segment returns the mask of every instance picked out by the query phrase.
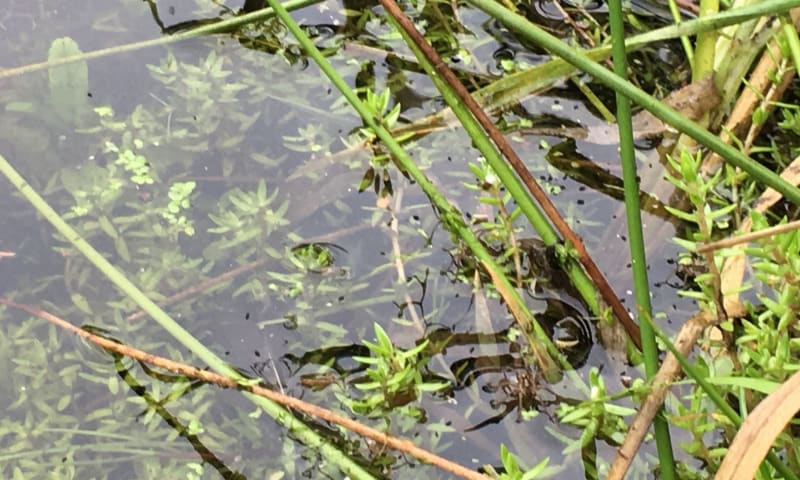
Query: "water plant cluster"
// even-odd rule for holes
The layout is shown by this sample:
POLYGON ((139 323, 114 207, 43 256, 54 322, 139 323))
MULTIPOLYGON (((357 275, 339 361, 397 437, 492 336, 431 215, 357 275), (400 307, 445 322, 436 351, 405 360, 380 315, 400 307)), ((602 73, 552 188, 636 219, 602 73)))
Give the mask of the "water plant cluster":
MULTIPOLYGON (((8 415, 0 423, 0 477, 222 478, 453 478, 698 478, 752 470, 755 478, 794 478, 800 469, 792 401, 797 367, 799 235, 792 227, 800 197, 795 166, 800 125, 795 77, 800 41, 786 0, 716 8, 673 5, 673 14, 657 6, 609 4, 609 13, 589 5, 435 2, 360 6, 305 2, 252 2, 220 9, 198 0, 191 21, 169 26, 155 1, 147 10, 164 35, 144 66, 126 67, 143 87, 124 102, 93 94, 103 76, 75 38, 37 38, 48 62, 0 74, 32 79, 1 95, 0 171, 17 190, 3 193, 0 220, 0 365, 13 373, 0 391, 8 415), (45 320, 65 317, 95 335, 219 373, 233 381, 234 391, 217 390, 198 372, 161 368, 83 343, 45 320), (328 413, 257 394, 260 387, 315 404, 328 413), (763 421, 761 411, 777 401, 791 406, 763 421), (666 281, 652 275, 660 263, 670 265, 666 281), (646 111, 633 116, 629 100, 646 111)), ((93 25, 99 32, 111 24, 105 11, 93 25)))

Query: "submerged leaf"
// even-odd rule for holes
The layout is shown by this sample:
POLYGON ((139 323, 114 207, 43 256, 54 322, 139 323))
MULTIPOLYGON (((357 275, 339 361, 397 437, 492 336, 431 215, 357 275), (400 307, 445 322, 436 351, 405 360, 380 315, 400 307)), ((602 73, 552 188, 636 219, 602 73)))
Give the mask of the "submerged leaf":
POLYGON ((360 193, 364 192, 367 188, 373 184, 375 176, 375 171, 373 167, 369 167, 365 173, 359 186, 358 191, 360 193))
MULTIPOLYGON (((56 114, 64 121, 72 125, 79 124, 82 118, 86 116, 91 110, 88 100, 89 87, 87 62, 84 60, 50 68, 49 73, 49 88, 50 102, 56 114)), ((63 37, 53 41, 48 53, 48 62, 54 62, 83 53, 76 42, 68 37, 63 37)))

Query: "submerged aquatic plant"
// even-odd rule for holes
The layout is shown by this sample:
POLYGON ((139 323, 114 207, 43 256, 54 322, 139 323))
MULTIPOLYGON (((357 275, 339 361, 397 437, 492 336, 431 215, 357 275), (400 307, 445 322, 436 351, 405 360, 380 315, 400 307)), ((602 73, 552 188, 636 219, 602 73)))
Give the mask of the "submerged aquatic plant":
POLYGON ((280 256, 279 252, 269 245, 268 240, 271 234, 281 227, 289 224, 286 215, 289 205, 287 200, 280 197, 278 189, 274 189, 268 196, 265 180, 261 179, 255 191, 246 191, 236 188, 229 191, 220 199, 216 213, 208 214, 215 226, 207 230, 221 238, 209 244, 206 248, 204 256, 209 259, 224 258, 226 250, 242 246, 246 247, 244 251, 238 251, 239 258, 254 258, 266 251, 276 258, 280 256))
POLYGON ((225 57, 212 50, 198 65, 180 61, 171 53, 157 66, 150 64, 149 68, 154 78, 161 82, 171 94, 164 106, 168 112, 173 113, 170 124, 171 134, 179 138, 191 141, 185 143, 183 148, 199 152, 203 152, 216 147, 231 149, 237 147, 243 139, 242 133, 250 127, 259 117, 261 113, 245 114, 237 103, 242 92, 248 88, 247 84, 229 80, 233 72, 224 68, 225 57), (208 143, 212 134, 219 133, 220 128, 229 135, 214 135, 214 144, 208 143))

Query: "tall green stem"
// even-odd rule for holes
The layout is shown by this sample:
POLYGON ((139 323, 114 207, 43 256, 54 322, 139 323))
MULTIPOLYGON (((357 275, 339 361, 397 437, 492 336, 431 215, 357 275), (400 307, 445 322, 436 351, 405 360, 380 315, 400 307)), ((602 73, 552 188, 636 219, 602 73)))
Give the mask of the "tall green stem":
MULTIPOLYGON (((640 187, 637 175, 630 102, 628 98, 617 91, 616 97, 618 129, 620 140, 620 152, 623 172, 624 194, 629 244, 635 293, 637 317, 652 318, 652 312, 639 198, 640 187)), ((625 33, 620 0, 610 0, 609 4, 613 62, 615 74, 622 80, 627 80, 627 62, 624 38, 625 33)), ((667 480, 675 479, 674 458, 669 431, 669 426, 664 416, 663 411, 655 417, 654 424, 657 449, 661 466, 660 475, 667 480)), ((653 378, 659 369, 658 350, 650 322, 640 322, 641 340, 647 379, 653 378)))
MULTIPOLYGON (((714 72, 714 67, 715 49, 718 32, 710 31, 712 32, 703 32, 698 34, 694 58, 690 60, 692 67, 692 77, 694 81, 701 80, 714 72)), ((705 16, 713 15, 719 11, 719 0, 701 0, 699 7, 699 14, 701 18, 705 16)))

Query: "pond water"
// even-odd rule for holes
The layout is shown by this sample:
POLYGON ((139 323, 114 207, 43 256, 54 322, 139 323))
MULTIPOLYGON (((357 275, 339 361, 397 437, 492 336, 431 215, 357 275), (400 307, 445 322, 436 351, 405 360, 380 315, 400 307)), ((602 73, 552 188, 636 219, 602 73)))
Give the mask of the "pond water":
MULTIPOLYGON (((448 339, 425 369, 426 378, 450 384, 444 392, 423 395, 416 404, 425 419, 413 419, 399 410, 367 422, 472 468, 499 463, 500 442, 532 465, 547 457, 565 479, 585 476, 580 452, 563 454, 566 439, 576 439, 581 431, 552 422, 555 401, 576 395, 566 380, 539 393, 540 383, 507 335, 514 322, 503 305, 459 268, 458 251, 424 195, 392 165, 375 163, 380 149, 347 148, 362 122, 276 21, 270 20, 236 34, 211 36, 88 61, 88 89, 77 90, 66 108, 46 70, 0 78, 0 152, 55 209, 153 300, 167 300, 166 311, 232 365, 285 392, 349 414, 345 399, 364 395, 354 384, 364 373, 352 356, 369 356, 361 340, 374 340, 373 323, 380 323, 394 343, 406 349, 423 340, 448 339), (312 268, 300 268, 308 243, 334 258, 312 268), (174 203, 177 184, 190 189, 189 204, 174 203), (175 303, 168 298, 200 284, 199 292, 175 303), (375 177, 362 193, 358 189, 372 165, 375 177), (238 272, 215 282, 204 283, 232 271, 238 272)), ((0 365, 9 373, 0 390, 6 414, 0 423, 0 477, 35 478, 49 474, 67 478, 301 478, 343 478, 332 463, 291 436, 239 394, 155 374, 129 361, 115 359, 26 313, 7 307, 0 309, 0 365)), ((0 258, 0 296, 41 308, 79 325, 96 327, 127 344, 194 365, 198 362, 121 294, 7 185, 0 192, 0 250, 15 255, 0 258)), ((45 60, 56 38, 71 37, 84 52, 161 36, 163 30, 182 22, 230 16, 228 8, 204 0, 163 2, 75 0, 10 0, 0 15, 0 67, 7 69, 45 60)), ((391 103, 402 104, 401 120, 409 122, 441 109, 441 99, 372 3, 326 1, 294 13, 352 86, 391 91, 391 103), (387 49, 399 54, 386 60, 387 49)), ((618 177, 616 146, 515 133, 509 137, 590 250, 620 296, 632 303, 621 197, 607 181, 576 180, 547 160, 557 150, 575 164, 589 159, 618 177)), ((533 64, 545 58, 480 12, 460 4, 456 23, 448 1, 419 7, 438 48, 469 81, 479 84, 500 74, 509 59, 533 64)), ((579 331, 581 348, 569 355, 580 374, 601 365, 610 390, 637 371, 615 361, 595 339, 594 327, 580 302, 560 285, 543 278, 537 293, 525 295, 532 309, 558 333, 579 331)), ((476 184, 468 165, 479 157, 465 133, 454 128, 431 133, 407 147, 413 158, 464 213, 492 214, 464 184, 476 184)), ((693 306, 675 296, 673 225, 656 212, 645 214, 655 306, 669 321, 683 319, 693 306)), ((322 424, 316 430, 379 477, 449 478, 438 470, 322 424)), ((508 123, 545 118, 600 123, 567 83, 498 116, 508 123)), ((660 166, 656 150, 642 148, 643 174, 660 166)), ((597 456, 607 460, 615 447, 598 443, 597 456)), ((546 15, 548 5, 537 5, 529 15, 546 15)), ((667 49, 648 53, 664 62, 667 49)))

